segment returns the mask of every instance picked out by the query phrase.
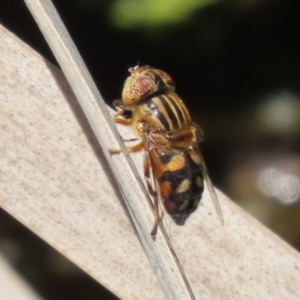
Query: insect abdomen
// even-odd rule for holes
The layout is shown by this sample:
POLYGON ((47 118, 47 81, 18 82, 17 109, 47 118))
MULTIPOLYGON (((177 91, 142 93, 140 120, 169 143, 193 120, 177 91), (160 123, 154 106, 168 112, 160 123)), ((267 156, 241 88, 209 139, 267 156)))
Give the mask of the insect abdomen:
POLYGON ((177 225, 184 225, 185 221, 191 213, 195 211, 201 198, 203 191, 203 179, 201 166, 192 159, 198 153, 193 150, 178 153, 174 152, 159 156, 160 166, 164 165, 164 169, 160 169, 160 173, 155 172, 154 174, 159 184, 162 199, 166 210, 171 216, 177 225))

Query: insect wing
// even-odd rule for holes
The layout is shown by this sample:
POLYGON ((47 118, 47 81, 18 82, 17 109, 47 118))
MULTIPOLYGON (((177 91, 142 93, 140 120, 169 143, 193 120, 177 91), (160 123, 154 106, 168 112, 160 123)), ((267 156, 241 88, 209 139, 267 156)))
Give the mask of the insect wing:
POLYGON ((205 164, 203 162, 202 167, 202 171, 203 177, 207 187, 212 201, 216 212, 217 212, 218 217, 222 225, 224 226, 224 220, 220 204, 214 187, 209 177, 207 169, 205 164))
POLYGON ((155 170, 159 170, 159 172, 163 172, 163 165, 161 165, 159 159, 159 155, 156 143, 145 125, 142 138, 144 147, 144 173, 146 185, 149 192, 152 197, 154 206, 154 212, 155 218, 153 227, 151 231, 151 235, 155 241, 157 229, 160 221, 163 215, 164 210, 161 207, 162 200, 161 198, 160 187, 158 181, 157 176, 155 176, 155 170))

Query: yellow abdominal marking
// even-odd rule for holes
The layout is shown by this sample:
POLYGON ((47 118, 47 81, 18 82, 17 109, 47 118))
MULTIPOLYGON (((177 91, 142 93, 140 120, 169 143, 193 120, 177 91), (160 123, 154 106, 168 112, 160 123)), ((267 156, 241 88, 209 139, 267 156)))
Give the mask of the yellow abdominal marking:
POLYGON ((180 211, 184 211, 187 207, 189 203, 189 201, 188 200, 184 201, 184 203, 177 209, 180 211))
POLYGON ((185 164, 185 159, 183 155, 181 154, 177 154, 179 155, 174 155, 171 159, 169 163, 166 164, 167 171, 168 170, 173 172, 179 170, 183 168, 185 164))
POLYGON ((184 179, 184 181, 183 179, 179 185, 178 185, 176 189, 176 193, 182 193, 188 190, 190 186, 190 180, 186 179, 184 179))
POLYGON ((200 165, 202 162, 201 156, 195 151, 191 151, 189 154, 191 158, 196 164, 200 165))
POLYGON ((199 176, 197 176, 196 180, 196 184, 198 187, 202 187, 203 185, 203 179, 199 176))

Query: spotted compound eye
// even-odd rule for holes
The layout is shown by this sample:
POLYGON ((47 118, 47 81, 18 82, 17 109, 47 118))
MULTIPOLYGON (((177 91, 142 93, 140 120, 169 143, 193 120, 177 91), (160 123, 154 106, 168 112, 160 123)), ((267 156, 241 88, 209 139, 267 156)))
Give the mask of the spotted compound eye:
POLYGON ((132 74, 126 79, 122 93, 122 100, 125 106, 130 106, 136 104, 140 101, 149 96, 161 91, 170 90, 174 90, 175 88, 173 79, 169 75, 163 71, 145 66, 141 67, 137 66, 128 70, 132 74))

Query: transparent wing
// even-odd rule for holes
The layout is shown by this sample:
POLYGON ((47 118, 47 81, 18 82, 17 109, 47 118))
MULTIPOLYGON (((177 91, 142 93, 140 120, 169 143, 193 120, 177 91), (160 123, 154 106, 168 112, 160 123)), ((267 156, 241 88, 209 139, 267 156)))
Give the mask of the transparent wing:
POLYGON ((224 225, 224 220, 220 204, 213 185, 209 177, 207 169, 204 163, 202 165, 203 173, 203 177, 207 187, 210 194, 211 199, 213 203, 215 210, 222 225, 223 227, 224 225))
POLYGON ((153 151, 158 157, 160 154, 158 150, 156 142, 151 135, 147 127, 144 127, 144 130, 142 138, 144 147, 144 175, 147 187, 150 194, 152 196, 154 208, 154 218, 155 216, 153 227, 151 231, 151 235, 155 241, 158 226, 163 217, 164 211, 160 192, 160 188, 157 179, 154 174, 154 168, 159 168, 162 173, 163 171, 163 165, 156 163, 155 167, 153 164, 154 163, 153 156, 153 151))

